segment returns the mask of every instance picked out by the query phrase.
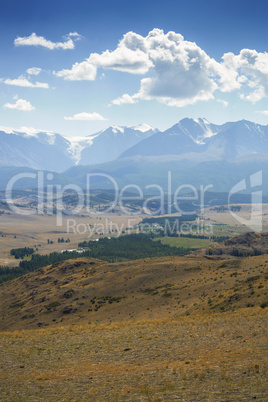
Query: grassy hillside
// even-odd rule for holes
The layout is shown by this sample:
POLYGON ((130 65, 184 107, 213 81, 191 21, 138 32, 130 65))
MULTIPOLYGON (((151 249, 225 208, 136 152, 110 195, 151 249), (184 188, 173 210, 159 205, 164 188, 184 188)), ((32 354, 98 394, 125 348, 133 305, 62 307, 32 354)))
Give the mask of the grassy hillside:
MULTIPOLYGON (((218 260, 208 256, 196 255, 140 259, 133 261, 111 263, 96 259, 84 258, 59 262, 0 285, 0 334, 1 354, 0 377, 0 399, 4 401, 63 401, 156 401, 160 400, 205 401, 233 401, 266 400, 268 363, 267 357, 268 257, 265 253, 259 256, 218 260)), ((237 240, 227 240, 233 245, 243 241, 242 237, 237 240)))
POLYGON ((267 301, 267 290, 268 286, 267 273, 268 262, 266 254, 257 257, 237 258, 225 260, 215 260, 200 256, 151 258, 117 263, 110 263, 99 260, 83 258, 59 262, 47 267, 43 268, 1 285, 0 306, 0 330, 32 329, 74 324, 84 324, 100 322, 105 323, 142 319, 156 319, 203 312, 227 311, 239 308, 259 306, 267 301))

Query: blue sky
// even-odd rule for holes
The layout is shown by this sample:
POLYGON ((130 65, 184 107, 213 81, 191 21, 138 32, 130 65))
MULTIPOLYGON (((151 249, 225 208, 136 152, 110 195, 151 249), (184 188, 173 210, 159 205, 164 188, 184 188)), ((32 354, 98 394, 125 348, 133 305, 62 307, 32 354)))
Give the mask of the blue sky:
POLYGON ((266 1, 199 1, 195 0, 181 1, 151 1, 129 0, 121 1, 101 0, 11 1, 1 3, 0 26, 2 40, 0 44, 0 127, 29 127, 59 132, 64 135, 84 136, 111 125, 134 125, 144 122, 163 130, 185 117, 204 117, 214 123, 247 119, 268 125, 268 91, 267 18, 268 6, 266 1))

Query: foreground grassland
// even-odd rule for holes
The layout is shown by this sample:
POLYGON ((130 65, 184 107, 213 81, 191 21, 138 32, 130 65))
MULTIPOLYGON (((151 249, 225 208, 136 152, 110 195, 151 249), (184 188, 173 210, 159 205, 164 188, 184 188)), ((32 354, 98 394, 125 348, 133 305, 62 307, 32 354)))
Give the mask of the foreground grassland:
POLYGON ((113 263, 91 258, 80 258, 58 262, 2 284, 0 288, 0 365, 0 401, 195 401, 266 401, 268 365, 267 345, 268 287, 268 258, 267 254, 268 234, 249 234, 229 239, 224 244, 212 246, 222 248, 223 254, 208 255, 196 252, 186 256, 151 258, 113 263), (263 254, 249 257, 233 257, 229 249, 235 248, 242 252, 257 248, 263 254))
POLYGON ((267 384, 266 329, 267 309, 256 308, 211 315, 198 315, 158 320, 149 320, 108 324, 73 326, 0 333, 1 351, 0 397, 2 401, 126 401, 160 401, 164 400, 199 401, 248 401, 253 399, 265 401, 267 384))

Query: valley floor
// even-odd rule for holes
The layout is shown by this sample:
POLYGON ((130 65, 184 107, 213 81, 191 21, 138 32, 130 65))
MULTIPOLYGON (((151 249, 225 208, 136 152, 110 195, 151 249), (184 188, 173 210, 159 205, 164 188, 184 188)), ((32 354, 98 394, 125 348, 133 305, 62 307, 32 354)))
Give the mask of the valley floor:
POLYGON ((171 401, 235 401, 266 400, 267 354, 266 334, 267 310, 255 307, 231 312, 208 314, 204 313, 174 318, 105 324, 89 324, 31 330, 26 330, 0 333, 1 356, 0 389, 0 401, 171 401))

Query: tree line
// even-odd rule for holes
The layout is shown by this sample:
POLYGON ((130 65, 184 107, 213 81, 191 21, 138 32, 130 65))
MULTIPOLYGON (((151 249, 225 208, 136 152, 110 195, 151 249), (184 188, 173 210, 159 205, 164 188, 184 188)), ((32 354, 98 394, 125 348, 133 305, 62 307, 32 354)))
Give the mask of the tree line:
POLYGON ((29 256, 33 254, 35 250, 33 248, 25 247, 23 248, 11 249, 10 254, 14 256, 17 259, 22 259, 26 257, 24 256, 29 256))
POLYGON ((67 251, 60 253, 54 252, 46 255, 32 254, 30 259, 20 261, 19 266, 14 268, 0 267, 0 283, 10 280, 43 267, 54 264, 61 261, 83 257, 97 258, 109 262, 118 262, 128 260, 134 260, 143 258, 154 257, 173 256, 184 255, 191 250, 188 248, 180 248, 162 244, 160 241, 154 241, 150 235, 140 234, 132 234, 110 239, 106 238, 100 239, 98 242, 94 241, 86 241, 79 243, 79 247, 88 248, 81 253, 74 251, 67 251))

